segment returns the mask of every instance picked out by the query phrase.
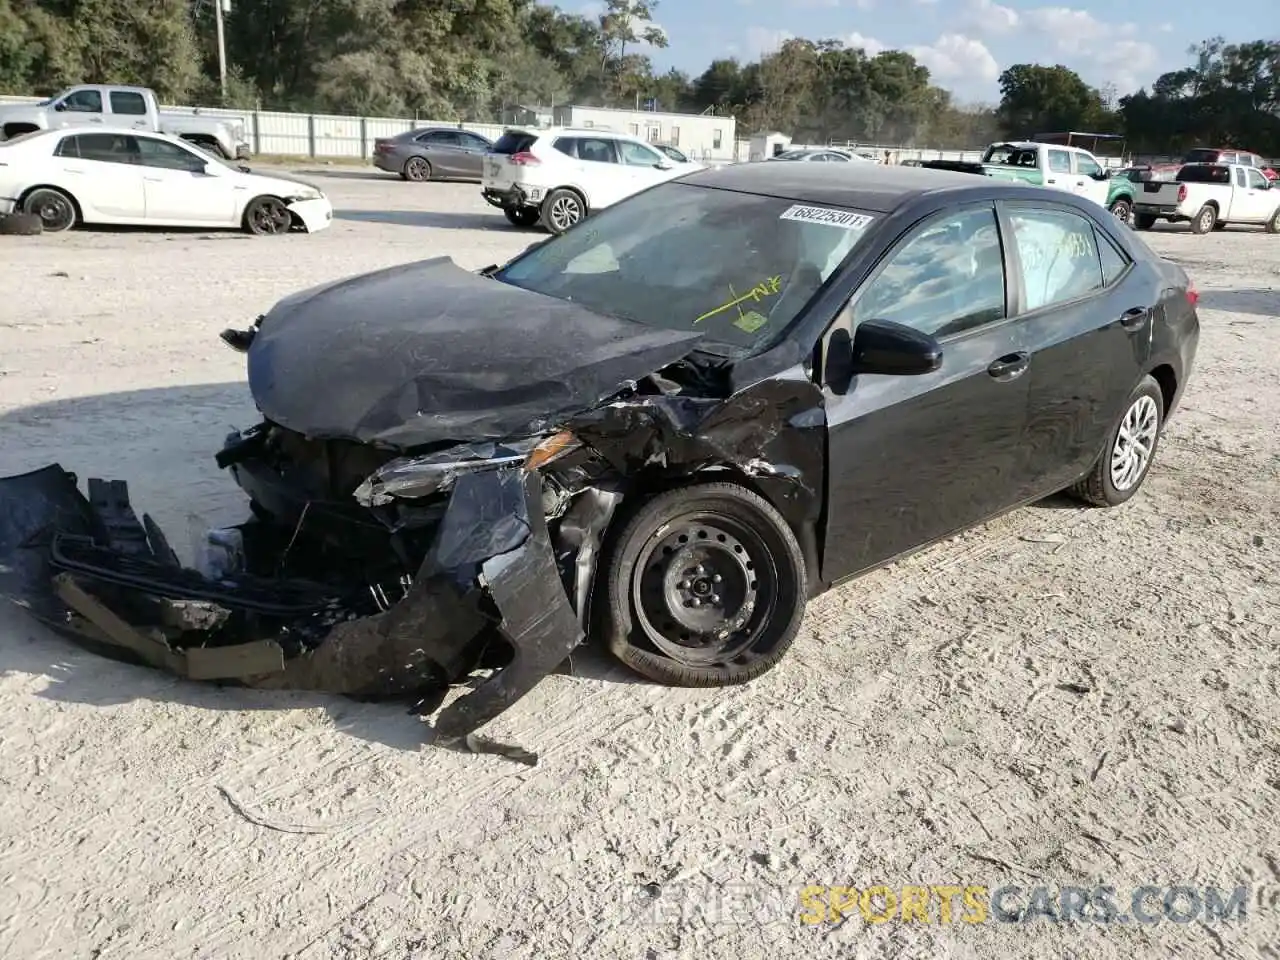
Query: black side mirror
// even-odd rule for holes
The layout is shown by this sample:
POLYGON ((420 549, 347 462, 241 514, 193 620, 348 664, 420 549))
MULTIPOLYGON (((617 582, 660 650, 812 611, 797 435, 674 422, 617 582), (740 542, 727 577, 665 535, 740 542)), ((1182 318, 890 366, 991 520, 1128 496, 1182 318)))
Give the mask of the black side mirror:
POLYGON ((838 392, 844 392, 855 374, 870 374, 912 376, 926 374, 938 369, 942 362, 942 347, 934 337, 893 321, 874 319, 860 323, 852 339, 845 328, 835 330, 829 339, 824 374, 824 380, 838 392))
POLYGON ((68 109, 65 101, 60 101, 55 103, 53 109, 57 112, 64 112, 68 109))

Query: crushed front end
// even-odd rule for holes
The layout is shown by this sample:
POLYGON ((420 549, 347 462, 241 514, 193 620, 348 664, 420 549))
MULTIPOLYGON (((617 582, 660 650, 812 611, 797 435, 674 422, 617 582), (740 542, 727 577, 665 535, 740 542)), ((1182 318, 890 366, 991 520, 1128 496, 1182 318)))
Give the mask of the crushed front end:
POLYGON ((56 466, 0 481, 0 594, 16 600, 45 622, 107 652, 195 679, 231 680, 258 688, 320 690, 357 697, 402 697, 437 707, 447 689, 485 665, 498 669, 440 712, 435 729, 444 741, 461 738, 502 712, 558 666, 583 637, 583 625, 570 601, 588 579, 577 575, 579 553, 591 558, 616 497, 593 485, 592 458, 569 434, 554 434, 518 442, 452 445, 401 459, 358 442, 311 440, 268 421, 230 437, 216 458, 250 497, 251 518, 238 526, 210 532, 203 558, 184 568, 154 520, 135 515, 124 482, 90 480, 86 498, 73 475, 56 466), (558 555, 547 522, 557 527, 558 555))

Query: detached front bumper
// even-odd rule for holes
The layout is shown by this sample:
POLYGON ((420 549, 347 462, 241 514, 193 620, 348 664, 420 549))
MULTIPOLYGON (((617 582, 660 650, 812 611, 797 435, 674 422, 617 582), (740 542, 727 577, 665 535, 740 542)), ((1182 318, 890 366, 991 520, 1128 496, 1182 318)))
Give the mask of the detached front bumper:
POLYGON ((506 188, 493 187, 482 187, 482 197, 493 206, 506 209, 540 205, 545 196, 542 188, 534 187, 525 187, 518 184, 513 184, 506 188))
POLYGON ((584 636, 562 583, 544 517, 540 474, 513 467, 459 475, 430 550, 401 600, 369 614, 367 585, 344 587, 231 572, 212 577, 181 565, 151 517, 136 518, 124 482, 89 481, 89 497, 80 494, 75 476, 55 465, 0 481, 0 593, 46 623, 108 653, 195 679, 233 680, 256 688, 317 690, 362 697, 427 697, 466 675, 476 663, 477 650, 497 635, 511 650, 509 662, 440 712, 435 729, 443 740, 459 739, 500 714, 556 668, 584 636))

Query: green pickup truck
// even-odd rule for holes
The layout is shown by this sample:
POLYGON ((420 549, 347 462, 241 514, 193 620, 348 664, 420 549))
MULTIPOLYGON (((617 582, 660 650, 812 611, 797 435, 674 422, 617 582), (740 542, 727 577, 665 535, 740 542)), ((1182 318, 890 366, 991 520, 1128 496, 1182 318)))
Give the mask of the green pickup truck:
POLYGON ((1131 218, 1136 184, 1126 176, 1110 174, 1089 151, 1076 147, 1031 141, 994 143, 987 147, 980 162, 950 161, 942 160, 921 162, 922 167, 966 172, 1057 189, 1089 197, 1105 207, 1121 221, 1128 223, 1131 218))

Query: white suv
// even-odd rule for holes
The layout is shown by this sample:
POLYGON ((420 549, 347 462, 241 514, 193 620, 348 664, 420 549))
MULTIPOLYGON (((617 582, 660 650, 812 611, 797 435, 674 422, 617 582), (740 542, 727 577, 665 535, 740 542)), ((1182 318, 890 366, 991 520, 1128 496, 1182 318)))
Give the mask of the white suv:
POLYGON ((557 127, 541 130, 510 129, 505 132, 484 157, 482 194, 489 203, 502 209, 512 224, 523 227, 539 224, 553 234, 561 234, 593 211, 609 206, 648 187, 702 168, 694 161, 679 162, 636 137, 598 129, 557 127))

